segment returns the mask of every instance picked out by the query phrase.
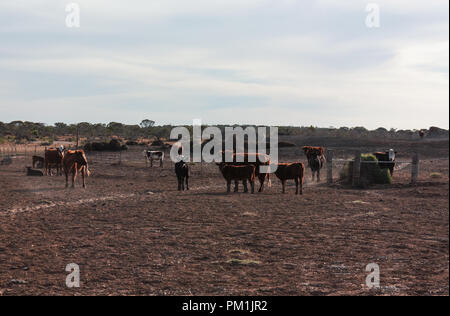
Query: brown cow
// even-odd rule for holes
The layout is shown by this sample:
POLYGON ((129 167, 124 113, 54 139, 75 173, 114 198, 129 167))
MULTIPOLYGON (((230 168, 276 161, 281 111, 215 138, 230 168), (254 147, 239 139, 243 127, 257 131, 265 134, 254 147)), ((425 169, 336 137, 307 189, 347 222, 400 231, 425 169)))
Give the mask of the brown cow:
POLYGON ((300 162, 295 163, 279 163, 275 174, 282 184, 282 193, 285 194, 285 187, 286 181, 291 179, 295 180, 296 188, 296 194, 299 194, 299 187, 300 189, 300 194, 303 195, 303 182, 304 178, 305 168, 304 164, 300 162))
MULTIPOLYGON (((260 168, 261 166, 265 166, 269 167, 270 163, 270 158, 267 154, 251 153, 232 153, 232 162, 226 161, 226 152, 222 152, 222 161, 227 164, 239 166, 240 165, 254 165, 256 169, 255 172, 256 177, 259 179, 260 185, 258 192, 262 192, 264 189, 264 183, 267 176, 268 181, 268 185, 270 188, 271 184, 270 177, 270 173, 261 173, 260 168)), ((238 189, 238 180, 235 180, 235 191, 239 190, 238 189)))
POLYGON ((89 177, 90 173, 86 156, 83 150, 69 150, 64 156, 62 162, 66 178, 66 189, 68 186, 68 179, 69 173, 72 173, 72 188, 76 187, 75 186, 75 181, 78 171, 80 171, 82 175, 83 188, 86 188, 85 179, 85 174, 89 177))
POLYGON ((36 164, 38 164, 38 168, 43 168, 45 164, 45 159, 43 157, 37 156, 32 156, 32 167, 35 168, 36 166, 36 164))
POLYGON ((316 172, 317 174, 317 181, 320 182, 320 171, 323 167, 325 162, 324 149, 323 147, 322 147, 305 146, 301 148, 303 149, 308 161, 308 164, 311 169, 312 173, 312 179, 314 182, 314 176, 316 172))
POLYGON ((53 176, 52 175, 52 167, 55 167, 57 170, 57 175, 62 175, 62 160, 64 156, 64 152, 58 149, 55 148, 45 149, 44 162, 44 167, 47 175, 53 176))
MULTIPOLYGON (((248 191, 247 185, 247 181, 249 181, 251 188, 251 193, 254 194, 255 171, 256 169, 255 165, 232 165, 225 163, 217 164, 223 176, 227 182, 227 193, 230 193, 231 189, 231 181, 243 181, 244 185, 244 192, 247 193, 248 191)), ((236 185, 234 192, 238 192, 238 188, 236 185)))

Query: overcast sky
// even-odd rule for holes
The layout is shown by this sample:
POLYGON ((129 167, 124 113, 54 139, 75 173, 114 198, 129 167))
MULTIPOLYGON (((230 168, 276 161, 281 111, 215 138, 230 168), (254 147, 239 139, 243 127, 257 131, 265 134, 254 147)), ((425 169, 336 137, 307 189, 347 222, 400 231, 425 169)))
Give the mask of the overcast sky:
POLYGON ((449 0, 387 0, 373 1, 350 0, 165 0, 74 0, 80 7, 80 28, 67 28, 65 6, 72 1, 52 0, 0 0, 0 121, 27 120, 47 123, 62 122, 121 122, 134 125, 147 118, 160 123, 187 124, 198 118, 209 124, 249 123, 271 125, 358 126, 396 128, 426 128, 432 125, 449 128, 449 0), (366 27, 366 5, 372 2, 380 6, 380 28, 366 27))

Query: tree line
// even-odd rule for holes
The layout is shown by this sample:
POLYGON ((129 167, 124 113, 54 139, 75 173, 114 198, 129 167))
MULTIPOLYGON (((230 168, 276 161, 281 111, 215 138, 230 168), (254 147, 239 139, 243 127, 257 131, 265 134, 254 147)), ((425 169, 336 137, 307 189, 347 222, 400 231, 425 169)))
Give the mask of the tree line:
MULTIPOLYGON (((132 125, 123 124, 118 122, 111 122, 107 124, 82 122, 75 124, 67 124, 62 122, 58 122, 51 125, 40 123, 24 121, 15 121, 7 123, 0 122, 0 142, 14 142, 18 143, 22 142, 39 141, 56 141, 61 137, 65 136, 70 138, 74 141, 77 136, 90 140, 98 139, 106 141, 116 137, 132 141, 136 141, 143 138, 168 139, 171 131, 174 126, 170 125, 156 125, 154 121, 147 119, 138 124, 132 125)), ((279 136, 297 136, 340 137, 363 138, 380 137, 398 139, 412 139, 418 137, 419 130, 404 130, 388 129, 381 127, 374 130, 369 130, 363 127, 322 128, 311 126, 307 127, 283 126, 279 126, 279 136)), ((444 130, 436 127, 432 127, 424 131, 431 137, 448 137, 448 130, 444 130)), ((220 125, 219 127, 224 131, 226 125, 220 125)), ((192 126, 184 126, 187 128, 192 132, 192 126)))

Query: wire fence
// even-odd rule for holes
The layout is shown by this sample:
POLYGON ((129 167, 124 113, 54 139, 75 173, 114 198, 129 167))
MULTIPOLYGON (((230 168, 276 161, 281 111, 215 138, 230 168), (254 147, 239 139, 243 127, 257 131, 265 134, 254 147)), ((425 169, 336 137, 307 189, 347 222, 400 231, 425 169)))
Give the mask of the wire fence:
MULTIPOLYGON (((350 179, 353 186, 359 186, 361 183, 361 170, 363 165, 374 165, 376 164, 383 168, 392 168, 394 172, 398 172, 408 168, 410 173, 410 182, 413 184, 417 183, 419 177, 421 160, 418 153, 413 153, 410 159, 398 159, 382 161, 371 160, 371 161, 362 160, 362 152, 357 150, 353 152, 353 158, 347 151, 343 156, 341 151, 327 150, 326 153, 327 182, 330 184, 334 182, 339 175, 343 173, 345 167, 353 168, 350 172, 352 179, 350 179), (336 153, 341 157, 347 157, 345 158, 335 158, 336 153)), ((448 157, 444 158, 434 158, 433 161, 448 161, 448 157)))
MULTIPOLYGON (((361 166, 365 164, 377 164, 381 166, 392 164, 394 161, 365 161, 361 159, 361 151, 358 150, 352 151, 340 149, 328 149, 326 152, 326 176, 327 182, 331 184, 337 180, 344 169, 351 164, 353 169, 351 173, 352 177, 351 181, 353 185, 359 186, 361 178, 361 166)), ((113 152, 100 152, 94 151, 86 153, 88 160, 91 165, 100 164, 129 166, 140 167, 149 167, 148 161, 143 153, 148 148, 141 146, 129 146, 128 150, 113 152)), ((0 145, 0 166, 10 165, 20 158, 23 158, 26 166, 31 165, 32 157, 37 156, 43 157, 47 147, 33 144, 26 145, 0 145)), ((419 176, 421 159, 417 153, 413 153, 409 159, 404 157, 395 160, 394 172, 402 171, 404 175, 409 175, 411 183, 416 183, 419 176)), ((166 158, 163 165, 170 165, 172 163, 169 157, 169 150, 165 149, 166 158)), ((448 157, 444 158, 433 158, 432 161, 444 160, 448 161, 448 157)), ((158 167, 160 163, 156 162, 153 167, 158 167)), ((297 153, 301 157, 302 153, 297 153)), ((159 150, 157 147, 153 149, 159 150)), ((56 148, 56 145, 51 146, 56 148)))

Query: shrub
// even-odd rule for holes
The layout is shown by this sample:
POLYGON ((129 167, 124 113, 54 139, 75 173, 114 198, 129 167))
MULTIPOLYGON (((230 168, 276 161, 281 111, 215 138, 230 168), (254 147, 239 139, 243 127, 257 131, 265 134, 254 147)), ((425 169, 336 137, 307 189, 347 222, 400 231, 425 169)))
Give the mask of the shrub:
POLYGON ((442 178, 442 174, 438 172, 432 172, 430 175, 431 178, 436 178, 434 179, 441 178, 442 178))
MULTIPOLYGON (((389 169, 383 169, 378 165, 378 161, 376 157, 372 154, 362 154, 361 157, 360 181, 362 186, 366 186, 372 184, 392 184, 392 177, 390 173, 389 169), (368 162, 370 163, 363 163, 368 162)), ((350 161, 344 168, 341 172, 340 175, 341 180, 345 181, 350 182, 353 177, 353 167, 354 161, 350 161)))
POLYGON ((119 140, 115 139, 112 139, 109 143, 107 142, 98 142, 88 143, 84 145, 84 150, 87 151, 123 151, 128 150, 128 146, 124 145, 121 144, 119 140))

